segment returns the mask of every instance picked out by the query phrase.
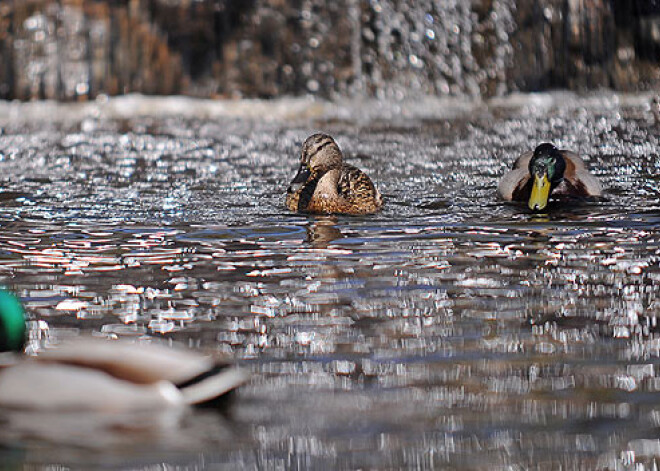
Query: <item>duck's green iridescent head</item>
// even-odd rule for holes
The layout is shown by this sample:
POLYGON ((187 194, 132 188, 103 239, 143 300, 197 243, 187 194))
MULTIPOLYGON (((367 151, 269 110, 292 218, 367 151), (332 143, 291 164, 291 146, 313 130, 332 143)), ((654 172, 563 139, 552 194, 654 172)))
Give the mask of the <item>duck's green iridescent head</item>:
POLYGON ((23 307, 17 297, 8 291, 0 288, 0 351, 12 351, 21 352, 24 347, 26 339, 26 325, 23 307))
POLYGON ((532 157, 529 163, 529 170, 532 180, 532 189, 528 205, 531 210, 536 211, 543 210, 547 205, 551 191, 563 181, 566 163, 560 151, 553 145, 549 143, 543 143, 536 148, 532 157))

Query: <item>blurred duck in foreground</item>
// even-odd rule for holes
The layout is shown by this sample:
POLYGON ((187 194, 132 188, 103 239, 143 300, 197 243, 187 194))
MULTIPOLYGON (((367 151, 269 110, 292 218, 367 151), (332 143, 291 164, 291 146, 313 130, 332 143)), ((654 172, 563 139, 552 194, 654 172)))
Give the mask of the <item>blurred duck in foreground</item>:
POLYGON ((235 388, 247 381, 247 374, 233 367, 216 363, 211 359, 191 352, 154 345, 137 345, 122 341, 108 341, 100 339, 76 340, 43 352, 35 357, 21 357, 26 338, 26 327, 23 309, 17 298, 7 291, 0 290, 0 351, 17 353, 7 358, 3 358, 0 370, 0 408, 52 411, 91 411, 114 412, 156 410, 171 407, 212 403, 235 388))
POLYGON ((501 180, 498 187, 498 193, 505 201, 518 201, 527 202, 529 208, 533 211, 542 211, 547 207, 550 196, 597 197, 602 195, 602 188, 598 179, 589 173, 583 160, 576 154, 567 150, 560 150, 550 143, 543 143, 533 151, 526 152, 518 157, 514 163, 513 169, 506 173, 501 180))
POLYGON ((307 138, 302 147, 299 170, 287 190, 286 205, 291 211, 318 213, 339 213, 355 215, 370 214, 380 210, 383 204, 382 197, 368 176, 356 167, 343 163, 342 153, 337 144, 332 137, 326 134, 318 133, 307 138))

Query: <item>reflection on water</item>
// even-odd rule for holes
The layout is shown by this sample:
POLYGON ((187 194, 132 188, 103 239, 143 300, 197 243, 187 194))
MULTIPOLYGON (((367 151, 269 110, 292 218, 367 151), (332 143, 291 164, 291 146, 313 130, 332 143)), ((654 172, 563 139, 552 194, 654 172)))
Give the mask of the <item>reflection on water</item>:
POLYGON ((308 242, 314 247, 321 248, 325 248, 335 240, 344 237, 341 231, 337 226, 337 217, 331 216, 321 216, 313 219, 307 227, 308 237, 308 242))
POLYGON ((94 469, 103 464, 113 466, 123 465, 140 466, 154 465, 166 461, 172 464, 188 464, 204 461, 199 455, 210 449, 225 453, 230 452, 232 445, 247 444, 251 439, 242 429, 222 414, 212 411, 179 411, 168 410, 158 413, 121 415, 102 413, 61 414, 44 412, 36 413, 21 411, 3 412, 0 418, 4 426, 0 436, 5 447, 0 452, 4 469, 20 469, 22 464, 66 463, 77 468, 94 469))
MULTIPOLYGON (((252 382, 238 391, 229 419, 208 410, 186 415, 142 434, 133 442, 155 462, 208 467, 455 467, 624 468, 638 462, 649 465, 660 457, 658 344, 660 224, 658 129, 645 99, 608 97, 574 98, 562 105, 560 97, 517 97, 445 116, 441 108, 402 118, 389 108, 388 119, 319 117, 308 121, 274 121, 234 118, 106 117, 6 124, 1 132, 0 282, 19 292, 33 318, 30 351, 37 351, 54 338, 84 334, 172 341, 237 360, 255 375, 252 382), (383 191, 387 203, 381 214, 365 217, 326 217, 292 214, 284 209, 283 197, 302 139, 318 128, 332 133, 383 191), (531 215, 523 205, 503 204, 494 197, 498 178, 520 152, 531 149, 542 140, 581 152, 607 189, 608 199, 555 207, 544 216, 531 215), (169 445, 179 436, 187 451, 169 445)), ((3 418, 1 456, 25 464, 88 463, 101 459, 112 466, 148 466, 146 455, 99 447, 108 437, 92 430, 74 448, 42 433, 25 432, 33 420, 3 418)))

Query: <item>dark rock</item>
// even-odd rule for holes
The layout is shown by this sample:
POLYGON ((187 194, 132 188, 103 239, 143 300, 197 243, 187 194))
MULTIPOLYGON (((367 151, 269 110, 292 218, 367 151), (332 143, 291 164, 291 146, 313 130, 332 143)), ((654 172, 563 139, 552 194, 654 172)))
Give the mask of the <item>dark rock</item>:
POLYGON ((51 0, 0 2, 0 98, 52 98, 68 100, 131 92, 230 97, 269 97, 308 93, 331 97, 337 95, 366 95, 397 98, 418 94, 493 96, 509 92, 565 88, 580 90, 607 87, 629 91, 654 88, 660 80, 660 0, 446 0, 338 0, 331 2, 316 0, 73 0, 66 2, 51 0))

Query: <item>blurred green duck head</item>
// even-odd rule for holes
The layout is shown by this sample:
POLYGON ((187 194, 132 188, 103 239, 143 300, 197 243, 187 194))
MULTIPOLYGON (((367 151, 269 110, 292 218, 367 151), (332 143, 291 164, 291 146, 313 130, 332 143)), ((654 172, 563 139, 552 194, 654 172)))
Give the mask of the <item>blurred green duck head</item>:
POLYGON ((25 345, 27 335, 24 311, 21 303, 15 295, 8 291, 0 288, 0 352, 5 352, 9 351, 22 352, 25 345))

